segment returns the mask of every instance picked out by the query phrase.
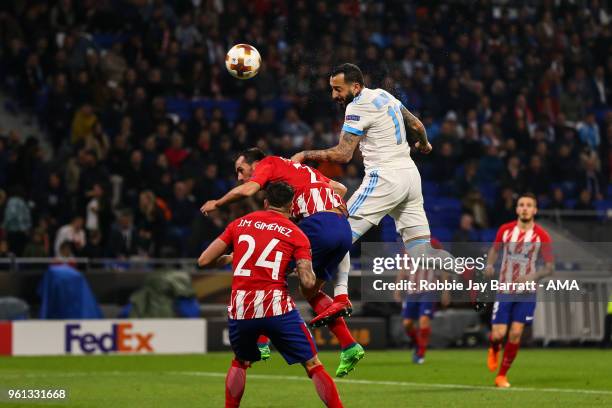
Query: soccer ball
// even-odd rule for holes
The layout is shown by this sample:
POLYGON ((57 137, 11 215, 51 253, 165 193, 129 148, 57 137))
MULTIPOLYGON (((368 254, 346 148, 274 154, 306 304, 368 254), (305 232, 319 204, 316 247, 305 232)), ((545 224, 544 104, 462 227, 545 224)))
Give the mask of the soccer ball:
POLYGON ((237 44, 230 49, 226 55, 225 60, 226 70, 234 77, 240 79, 249 79, 256 76, 261 66, 261 56, 255 47, 247 44, 237 44))

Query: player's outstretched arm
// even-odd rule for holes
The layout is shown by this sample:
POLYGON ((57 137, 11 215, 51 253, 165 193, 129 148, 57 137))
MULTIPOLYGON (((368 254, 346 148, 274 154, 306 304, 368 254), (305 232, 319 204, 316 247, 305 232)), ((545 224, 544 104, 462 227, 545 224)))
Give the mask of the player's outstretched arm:
POLYGON ((198 260, 198 266, 203 267, 218 267, 223 266, 228 263, 227 261, 231 262, 232 255, 224 255, 228 247, 226 243, 222 239, 217 238, 203 251, 198 260))
POLYGON ((303 293, 304 297, 309 298, 312 296, 307 292, 314 290, 316 285, 316 277, 312 268, 312 264, 311 260, 305 259, 298 259, 296 262, 296 271, 303 293))
POLYGON ((422 153, 426 154, 431 153, 432 147, 428 140, 425 127, 421 121, 402 105, 400 109, 404 120, 408 140, 415 141, 415 147, 422 153))
POLYGON ((352 158, 355 149, 359 143, 361 137, 343 130, 341 133, 339 142, 337 146, 323 150, 312 150, 300 152, 292 156, 291 160, 295 162, 302 162, 307 160, 318 161, 316 162, 327 161, 342 163, 348 163, 352 158))
POLYGON ((214 211, 226 205, 254 195, 262 188, 257 182, 249 181, 234 188, 227 193, 221 198, 217 200, 209 200, 200 209, 203 214, 214 211))

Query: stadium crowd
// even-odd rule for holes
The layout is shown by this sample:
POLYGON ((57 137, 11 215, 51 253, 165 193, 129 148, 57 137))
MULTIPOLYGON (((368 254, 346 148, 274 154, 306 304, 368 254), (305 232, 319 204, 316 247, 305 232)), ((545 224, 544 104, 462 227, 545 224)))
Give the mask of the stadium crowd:
MULTIPOLYGON (((463 236, 473 228, 488 228, 513 218, 513 200, 519 192, 534 191, 545 208, 594 209, 597 203, 609 198, 612 175, 612 13, 596 0, 583 9, 565 1, 521 2, 511 9, 489 1, 442 3, 391 1, 288 1, 150 0, 50 1, 26 0, 0 3, 1 73, 3 88, 12 98, 4 108, 32 113, 53 152, 45 155, 46 145, 16 129, 0 129, 0 255, 116 257, 194 256, 221 231, 227 221, 258 205, 251 201, 207 217, 199 215, 199 205, 219 196, 234 184, 233 157, 241 149, 255 145, 270 153, 289 157, 298 150, 335 145, 343 117, 329 96, 328 74, 335 63, 350 61, 361 65, 368 87, 381 87, 390 91, 423 120, 435 150, 430 156, 413 155, 421 170, 426 204, 444 196, 460 200, 462 212, 470 215, 448 221, 463 236), (224 71, 226 49, 239 42, 253 44, 264 58, 259 76, 245 82, 234 79, 224 71)), ((349 165, 320 164, 320 171, 347 184, 350 196, 362 180, 360 158, 358 153, 349 165)))

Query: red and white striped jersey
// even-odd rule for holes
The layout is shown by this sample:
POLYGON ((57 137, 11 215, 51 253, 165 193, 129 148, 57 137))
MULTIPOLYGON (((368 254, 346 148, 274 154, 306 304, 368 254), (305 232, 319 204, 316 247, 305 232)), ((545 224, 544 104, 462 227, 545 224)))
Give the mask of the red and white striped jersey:
POLYGON ((519 227, 517 221, 504 224, 500 227, 496 236, 494 246, 498 252, 503 246, 503 255, 499 279, 501 283, 514 283, 520 277, 536 273, 536 263, 540 254, 545 262, 553 262, 552 249, 550 236, 543 228, 536 224, 530 229, 526 231, 522 231, 519 227))
POLYGON ((219 238, 234 249, 232 290, 228 313, 230 319, 250 319, 277 316, 287 313, 295 308, 295 304, 287 290, 286 271, 289 261, 303 259, 311 260, 311 250, 308 238, 294 223, 276 211, 257 211, 231 222, 219 238))
POLYGON ((290 185, 295 191, 292 209, 292 216, 296 218, 308 216, 320 211, 329 210, 345 204, 342 198, 335 192, 329 183, 330 179, 325 176, 317 170, 306 165, 298 163, 276 156, 268 156, 259 162, 255 168, 250 180, 256 182, 263 188, 268 183, 281 181, 290 185))

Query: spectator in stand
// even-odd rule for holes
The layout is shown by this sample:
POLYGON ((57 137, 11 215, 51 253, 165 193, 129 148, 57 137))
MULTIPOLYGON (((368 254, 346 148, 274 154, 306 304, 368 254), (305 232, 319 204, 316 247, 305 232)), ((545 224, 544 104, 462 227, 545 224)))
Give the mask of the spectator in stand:
POLYGON ((28 236, 32 223, 31 211, 28 205, 24 199, 24 193, 23 188, 19 186, 15 186, 9 191, 9 195, 4 212, 2 227, 6 233, 8 244, 10 251, 17 256, 21 256, 28 241, 28 236))
POLYGON ((139 207, 136 216, 136 224, 139 230, 149 232, 151 235, 150 239, 153 246, 153 253, 158 256, 161 252, 164 241, 164 235, 166 224, 171 217, 167 208, 168 214, 166 214, 159 201, 155 196, 153 192, 149 190, 145 190, 140 193, 139 198, 139 207))
POLYGON ((599 127, 596 121, 594 113, 590 113, 586 116, 586 120, 578 125, 578 131, 580 139, 583 143, 591 149, 597 151, 599 147, 601 141, 599 127))
POLYGON ((588 211, 594 211, 595 207, 592 200, 592 193, 588 190, 584 189, 580 191, 579 198, 574 208, 575 210, 588 211))
POLYGON ((82 252, 82 256, 87 258, 94 259, 100 259, 106 256, 104 247, 102 241, 102 233, 97 230, 89 231, 87 243, 82 252))
POLYGON ((467 212, 473 216, 475 224, 478 228, 489 228, 488 213, 486 206, 486 204, 479 190, 473 189, 468 192, 462 201, 463 209, 467 212))
POLYGON ((87 136, 93 133, 95 124, 97 123, 98 119, 94 112, 92 105, 88 104, 83 104, 76 113, 72 121, 71 142, 74 144, 84 143, 87 136))
POLYGON ((117 221, 113 226, 110 234, 110 238, 107 245, 107 255, 110 257, 115 257, 123 259, 128 258, 136 253, 137 245, 137 233, 133 223, 133 215, 130 209, 120 209, 117 221))
POLYGON ((515 191, 522 191, 520 190, 514 190, 509 184, 501 189, 500 195, 495 204, 493 215, 494 225, 501 225, 516 217, 516 195, 515 191))
POLYGON ((69 244, 71 250, 78 254, 86 245, 86 235, 83 227, 84 225, 84 220, 82 216, 75 216, 70 223, 63 226, 57 231, 54 246, 54 253, 59 256, 60 252, 60 247, 65 243, 69 244))
POLYGON ((170 204, 170 208, 172 212, 172 219, 170 225, 170 236, 174 241, 176 250, 179 254, 183 254, 185 250, 184 242, 188 237, 191 231, 191 227, 194 217, 199 216, 198 207, 194 198, 189 192, 187 186, 184 182, 177 182, 174 186, 174 194, 170 204))
POLYGON ((568 126, 572 126, 576 124, 584 117, 585 109, 585 102, 578 93, 576 82, 570 80, 567 85, 567 90, 562 93, 560 101, 560 108, 568 126))
POLYGON ((178 133, 174 133, 171 138, 171 143, 169 148, 165 150, 165 154, 168 160, 169 165, 176 170, 180 168, 185 160, 189 155, 189 150, 183 147, 183 137, 178 133))
POLYGON ((44 238, 44 232, 38 229, 36 229, 32 232, 30 241, 27 243, 23 252, 23 257, 32 258, 44 258, 50 255, 47 248, 45 247, 44 238))
POLYGON ((476 231, 474 227, 474 218, 471 214, 465 213, 461 215, 459 224, 459 228, 453 235, 453 243, 460 243, 471 242, 476 241, 477 237, 476 231))
POLYGON ((553 190, 552 194, 552 198, 548 206, 547 205, 547 209, 554 210, 563 210, 567 209, 567 207, 565 203, 565 197, 563 191, 560 187, 555 187, 553 190))

